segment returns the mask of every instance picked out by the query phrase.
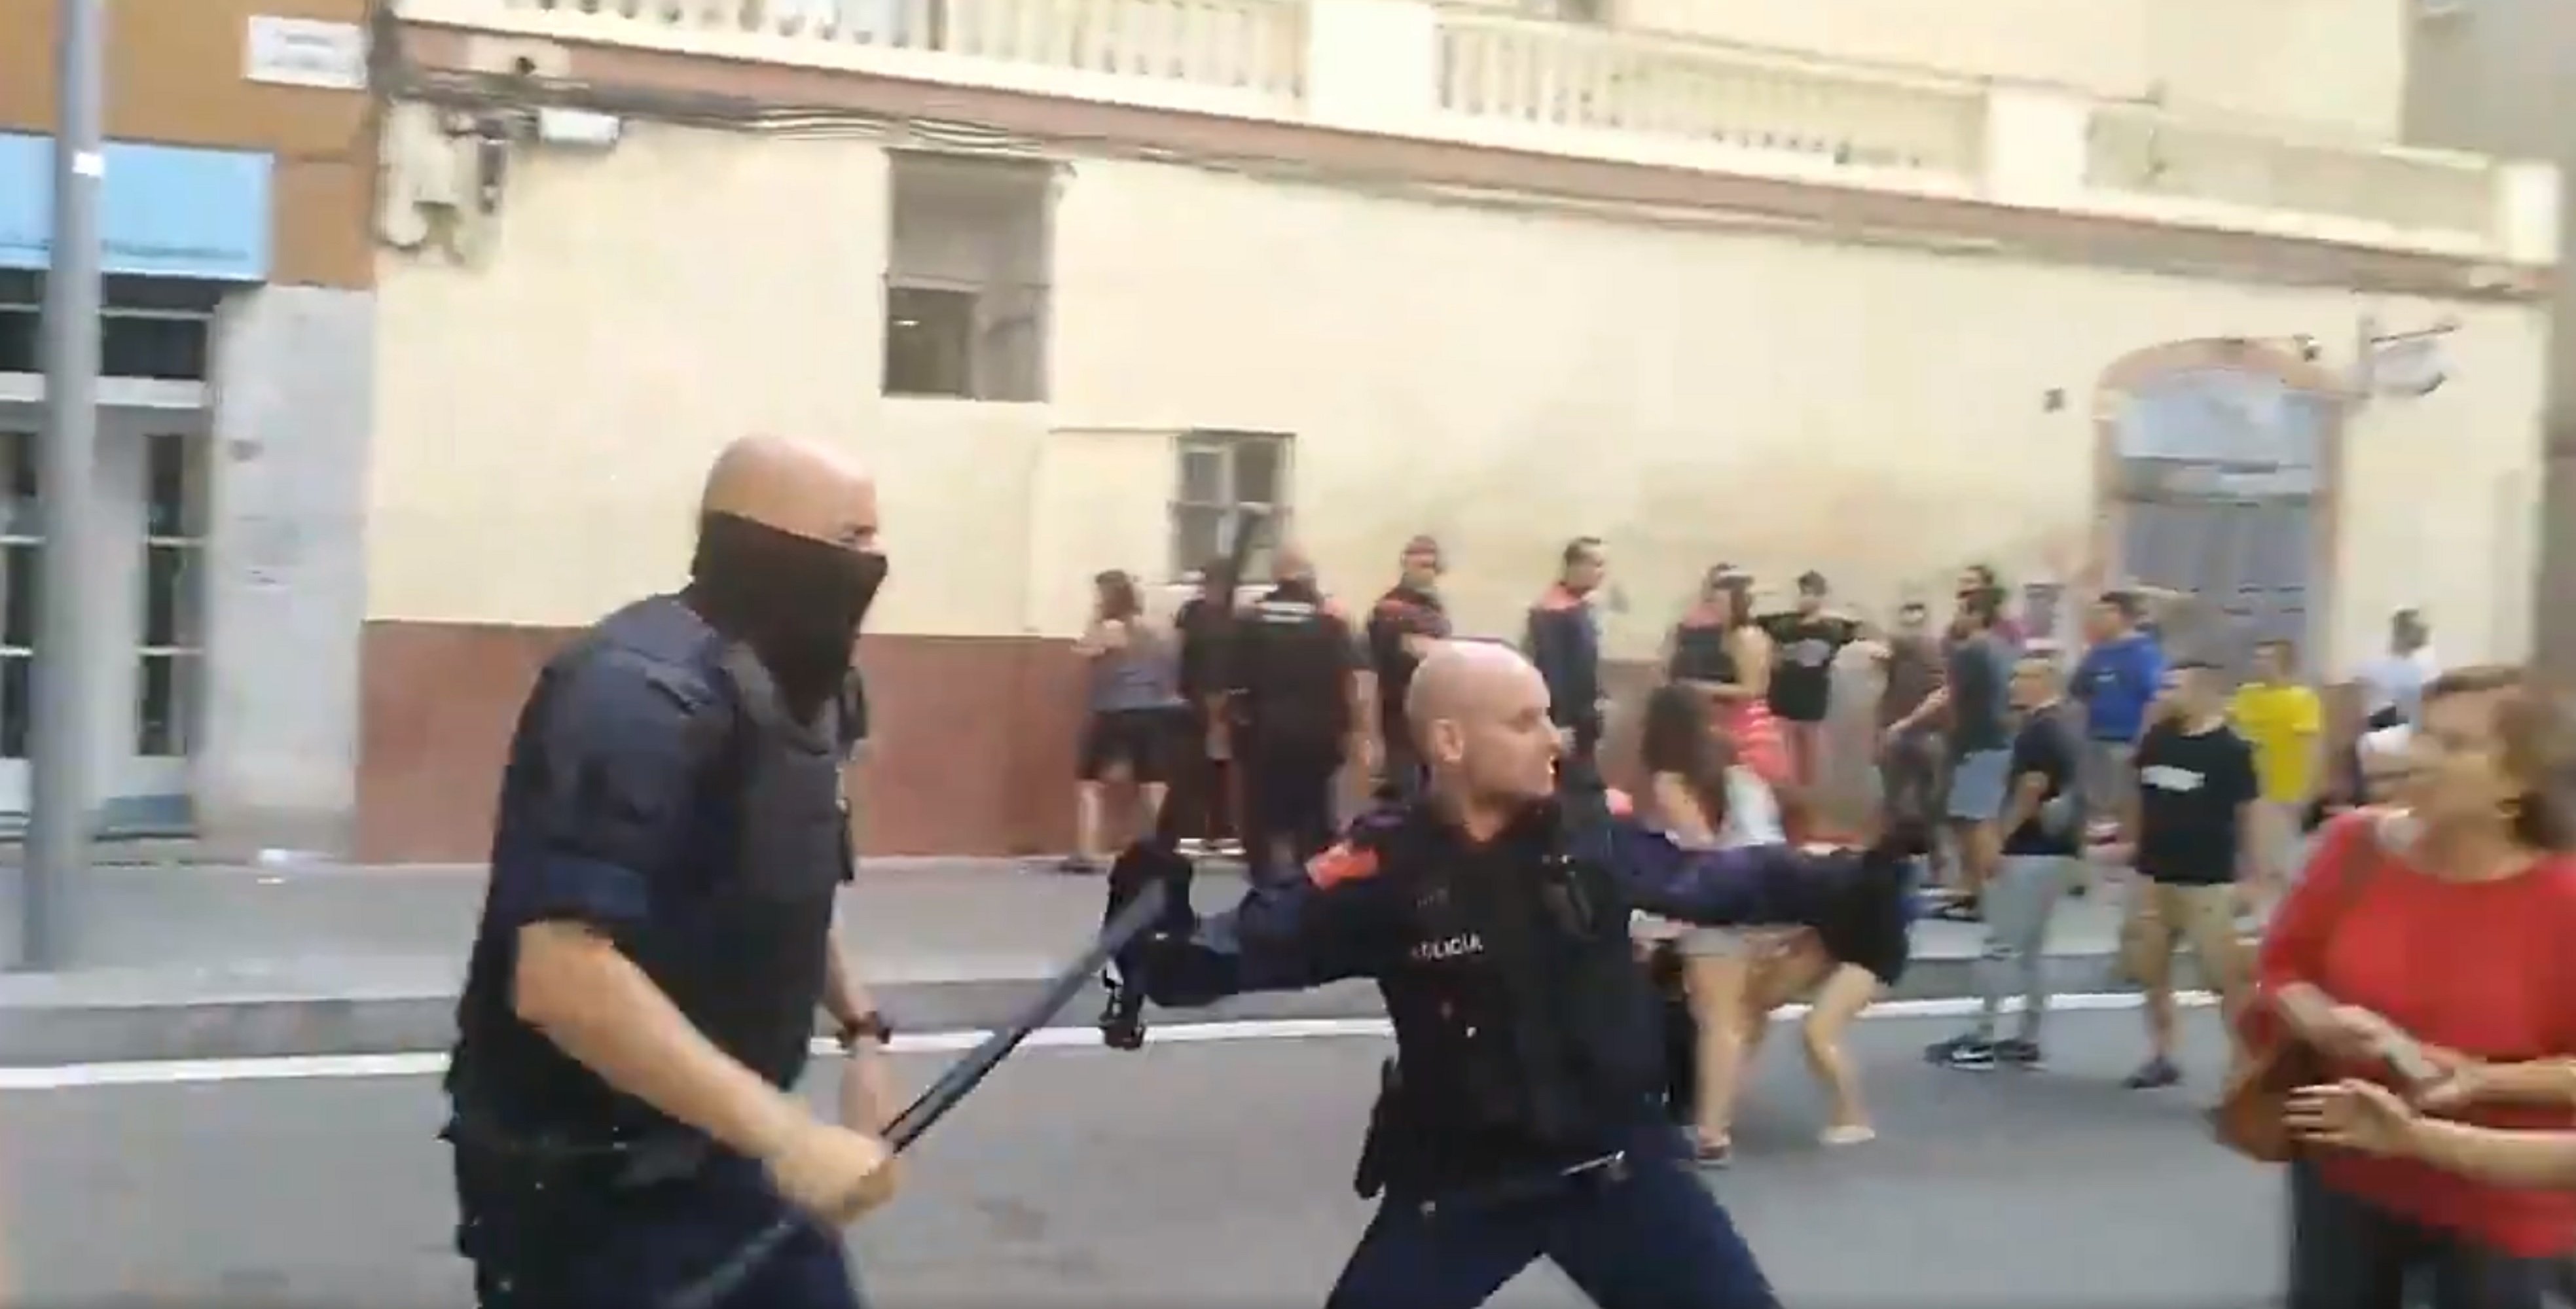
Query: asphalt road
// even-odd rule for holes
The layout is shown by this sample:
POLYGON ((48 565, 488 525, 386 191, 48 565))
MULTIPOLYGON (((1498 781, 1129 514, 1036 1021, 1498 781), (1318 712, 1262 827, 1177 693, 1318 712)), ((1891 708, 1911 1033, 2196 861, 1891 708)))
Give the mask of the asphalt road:
MULTIPOLYGON (((1804 1309, 2128 1309, 2250 1309, 2274 1295, 2280 1215, 2271 1178, 2208 1144, 2196 1114, 2218 1064, 2213 1021, 2195 1014, 2194 1083, 2179 1091, 2132 1095, 2114 1085, 2138 1054, 2134 1012, 2060 1015, 2048 1073, 1959 1074, 1925 1066, 1918 1051, 1951 1025, 1907 1018, 1865 1022, 1858 1038, 1883 1135, 1877 1143, 1825 1153, 1814 1145, 1815 1106, 1791 1041, 1776 1041, 1739 1135, 1741 1163, 1714 1179, 1789 1302, 1804 1309)), ((873 1300, 890 1309, 981 1309, 992 1306, 1248 1309, 1319 1304, 1368 1211, 1348 1192, 1347 1174, 1382 1043, 1366 1037, 1172 1044, 1131 1056, 1083 1048, 1027 1052, 921 1148, 904 1198, 866 1225, 856 1243, 873 1300)), ((447 1253, 452 1217, 433 1079, 411 1077, 126 1086, 0 1094, 0 1303, 27 1309, 123 1304, 463 1309, 464 1269, 447 1253)), ((1522 1278, 1497 1303, 1522 1309, 1578 1303, 1544 1268, 1522 1278)))

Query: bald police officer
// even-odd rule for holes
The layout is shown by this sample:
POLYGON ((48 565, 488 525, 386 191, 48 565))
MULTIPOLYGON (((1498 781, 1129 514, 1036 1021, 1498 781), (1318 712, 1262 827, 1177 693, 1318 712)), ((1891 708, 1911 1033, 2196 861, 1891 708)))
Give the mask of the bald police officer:
MULTIPOLYGON (((1775 1309, 1777 1300, 1724 1210, 1692 1173, 1662 1108, 1662 1039, 1628 933, 1635 908, 1702 923, 1835 921, 1858 910, 1895 911, 1902 879, 1887 856, 1807 855, 1779 845, 1696 852, 1599 808, 1600 792, 1555 794, 1555 769, 1565 754, 1539 671, 1503 645, 1445 641, 1428 654, 1409 689, 1407 718, 1430 777, 1422 798, 1367 818, 1299 875, 1256 885, 1234 910, 1202 924, 1183 914, 1121 959, 1121 975, 1157 1004, 1196 1007, 1236 993, 1303 989, 1357 976, 1376 981, 1395 1033, 1397 1057, 1386 1073, 1359 1171, 1360 1193, 1385 1199, 1328 1300, 1328 1309, 1474 1309, 1536 1259, 1549 1259, 1603 1309, 1775 1309)), ((1113 873, 1112 903, 1158 880, 1177 881, 1188 866, 1165 849, 1137 846, 1113 873)))
POLYGON ((448 1088, 463 1252, 485 1309, 651 1309, 790 1211, 815 1218, 724 1303, 763 1309, 854 1309, 859 1303, 835 1228, 889 1199, 896 1175, 879 1133, 889 1113, 876 1047, 885 1035, 831 941, 832 907, 851 869, 840 795, 840 700, 859 626, 885 575, 873 480, 835 451, 758 436, 729 446, 708 477, 689 586, 612 613, 547 665, 524 707, 501 788, 488 894, 463 996, 448 1088), (853 1056, 838 1124, 817 1120, 793 1093, 822 1006, 838 1012, 853 1056))

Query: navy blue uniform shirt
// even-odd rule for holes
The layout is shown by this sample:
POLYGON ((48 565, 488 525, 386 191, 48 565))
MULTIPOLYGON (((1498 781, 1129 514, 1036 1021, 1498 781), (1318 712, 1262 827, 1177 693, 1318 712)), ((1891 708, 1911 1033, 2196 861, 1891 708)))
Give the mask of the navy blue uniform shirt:
POLYGON ((1601 735, 1600 635, 1596 616, 1584 599, 1559 586, 1552 589, 1529 611, 1524 649, 1549 689, 1551 721, 1575 732, 1578 750, 1588 752, 1601 735))
POLYGON ((734 847, 732 799, 717 785, 733 719, 732 682, 722 665, 727 643, 674 596, 630 605, 604 620, 546 667, 517 725, 499 798, 489 889, 459 1008, 460 1043, 450 1082, 464 1111, 499 1118, 497 1125, 527 1131, 555 1128, 594 1136, 606 1127, 650 1126, 659 1116, 601 1082, 515 1015, 511 993, 521 927, 550 920, 582 922, 608 935, 631 957, 651 957, 689 946, 691 907, 726 873, 734 847))
MULTIPOLYGON (((1472 928, 1433 926, 1417 903, 1427 886, 1420 878, 1387 874, 1384 839, 1414 811, 1389 809, 1362 819, 1349 840, 1309 862, 1305 875, 1256 886, 1232 910, 1204 920, 1185 940, 1164 940, 1141 975, 1148 998, 1168 1007, 1195 1007, 1244 992, 1298 990, 1363 976, 1377 981, 1397 1037, 1399 1063, 1445 1085, 1459 1042, 1476 1038, 1479 1025, 1495 1031, 1511 1001, 1486 955, 1487 945, 1472 928)), ((1614 820, 1598 855, 1620 903, 1603 906, 1605 928, 1624 944, 1629 913, 1636 908, 1699 924, 1806 923, 1824 915, 1842 879, 1823 873, 1823 862, 1779 845, 1691 851, 1631 820, 1614 820)), ((1454 1115, 1433 1110, 1423 1122, 1407 1124, 1420 1153, 1468 1163, 1466 1171, 1531 1162, 1521 1142, 1463 1139, 1454 1115)), ((1539 847, 1520 844, 1508 835, 1480 849, 1453 835, 1416 854, 1455 864, 1463 877, 1511 877, 1517 870, 1496 863, 1531 857, 1539 847)), ((1648 1002, 1641 978, 1636 998, 1641 1013, 1648 1002)))

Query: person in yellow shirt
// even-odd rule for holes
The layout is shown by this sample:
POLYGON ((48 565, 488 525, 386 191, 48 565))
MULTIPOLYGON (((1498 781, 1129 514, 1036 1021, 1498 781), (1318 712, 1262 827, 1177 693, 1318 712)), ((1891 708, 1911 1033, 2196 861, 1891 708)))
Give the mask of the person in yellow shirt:
POLYGON ((2319 694, 2295 678, 2295 647, 2287 640, 2273 640, 2257 645, 2251 677, 2233 695, 2228 714, 2237 731, 2254 747, 2261 797, 2261 875, 2273 894, 2286 887, 2298 857, 2304 814, 2313 799, 2322 771, 2323 710, 2319 694))

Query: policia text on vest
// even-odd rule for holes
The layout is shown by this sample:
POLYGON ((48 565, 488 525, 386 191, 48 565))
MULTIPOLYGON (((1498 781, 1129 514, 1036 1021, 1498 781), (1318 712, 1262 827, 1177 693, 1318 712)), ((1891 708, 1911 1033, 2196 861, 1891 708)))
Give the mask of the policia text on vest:
MULTIPOLYGON (((1604 1309, 1759 1309, 1775 1302, 1749 1250, 1687 1164, 1661 1109, 1663 1042, 1656 1005, 1631 949, 1629 915, 1640 909, 1699 924, 1816 923, 1901 894, 1901 866, 1881 853, 1810 855, 1779 846, 1691 852, 1626 819, 1568 817, 1589 807, 1560 801, 1538 806, 1498 841, 1471 845, 1429 800, 1367 816, 1300 876, 1254 887, 1232 911, 1152 936, 1121 958, 1120 976, 1162 1006, 1197 1007, 1241 992, 1297 990, 1364 975, 1380 986, 1397 1045, 1362 1154, 1358 1189, 1382 1205, 1334 1291, 1327 1309, 1472 1309, 1537 1258, 1551 1258, 1604 1309)), ((1138 846, 1112 872, 1112 904, 1151 883, 1184 881, 1187 866, 1167 851, 1138 846)))

